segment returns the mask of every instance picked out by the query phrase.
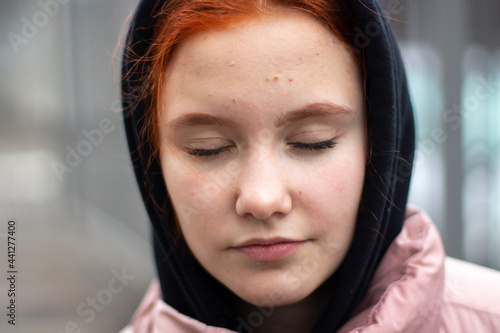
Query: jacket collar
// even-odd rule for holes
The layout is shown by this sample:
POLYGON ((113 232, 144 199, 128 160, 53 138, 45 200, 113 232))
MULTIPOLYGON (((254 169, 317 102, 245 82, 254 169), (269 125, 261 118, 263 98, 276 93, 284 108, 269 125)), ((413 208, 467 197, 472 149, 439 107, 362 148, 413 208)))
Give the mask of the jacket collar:
POLYGON ((441 322, 441 308, 444 289, 444 265, 445 253, 439 233, 436 227, 425 213, 410 206, 407 210, 404 228, 391 245, 379 265, 370 283, 368 291, 359 305, 353 316, 338 332, 404 332, 408 333, 419 332, 438 332, 441 322))

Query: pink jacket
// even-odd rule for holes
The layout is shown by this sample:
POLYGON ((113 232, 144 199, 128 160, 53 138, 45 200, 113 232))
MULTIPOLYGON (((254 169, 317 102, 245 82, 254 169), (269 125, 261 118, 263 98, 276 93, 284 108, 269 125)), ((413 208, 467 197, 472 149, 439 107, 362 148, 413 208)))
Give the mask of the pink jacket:
MULTIPOLYGON (((500 272, 450 258, 445 258, 444 250, 438 231, 425 213, 409 206, 407 211, 405 224, 403 230, 391 245, 378 267, 367 292, 354 315, 338 332, 374 333, 403 332, 407 333, 420 332, 486 333, 491 332, 500 332, 500 272)), ((154 280, 131 322, 121 333, 226 333, 233 332, 226 329, 208 326, 180 313, 161 300, 161 292, 158 282, 154 280)))

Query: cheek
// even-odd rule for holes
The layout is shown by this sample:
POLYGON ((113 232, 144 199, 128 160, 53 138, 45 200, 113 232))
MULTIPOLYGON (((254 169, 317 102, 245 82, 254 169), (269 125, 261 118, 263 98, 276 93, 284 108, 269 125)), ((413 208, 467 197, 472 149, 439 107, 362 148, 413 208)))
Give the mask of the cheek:
POLYGON ((308 199, 316 202, 327 209, 333 209, 337 211, 350 208, 358 205, 364 180, 364 164, 358 164, 347 158, 345 159, 339 158, 332 162, 326 163, 318 169, 315 169, 309 180, 305 182, 304 186, 310 190, 308 199))
POLYGON ((345 159, 340 161, 335 174, 330 176, 330 181, 334 188, 334 191, 339 194, 343 198, 348 199, 355 202, 355 198, 360 195, 361 190, 364 182, 364 177, 365 169, 364 162, 358 163, 350 159, 345 159))
POLYGON ((202 248, 207 245, 210 240, 217 240, 217 236, 220 232, 222 217, 226 215, 227 211, 228 195, 230 195, 229 186, 227 182, 229 178, 215 175, 208 176, 198 173, 196 169, 192 169, 176 157, 170 156, 162 160, 166 184, 183 235, 190 248, 195 252, 197 248, 202 248))
POLYGON ((196 174, 194 170, 190 170, 176 157, 171 155, 169 156, 162 156, 162 169, 170 199, 174 208, 178 222, 184 234, 187 228, 188 230, 196 221, 207 204, 204 196, 200 195, 203 190, 201 179, 196 174))
POLYGON ((358 214, 364 180, 365 166, 365 161, 363 152, 354 155, 352 148, 346 145, 346 148, 332 153, 332 157, 308 172, 308 177, 302 179, 301 187, 305 189, 300 197, 302 208, 310 218, 309 222, 314 224, 316 229, 327 235, 330 240, 326 243, 336 244, 335 247, 342 252, 347 248, 354 231, 358 214))

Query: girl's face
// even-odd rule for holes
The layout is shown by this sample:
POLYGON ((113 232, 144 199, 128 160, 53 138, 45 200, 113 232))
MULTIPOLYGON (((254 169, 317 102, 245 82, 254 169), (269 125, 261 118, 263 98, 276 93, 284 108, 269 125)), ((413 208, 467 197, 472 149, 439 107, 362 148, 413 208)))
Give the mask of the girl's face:
POLYGON ((309 295, 334 273, 344 258, 353 238, 364 178, 367 154, 362 76, 351 55, 341 41, 320 22, 306 14, 293 12, 241 23, 228 29, 199 33, 178 46, 169 63, 160 138, 162 143, 161 161, 166 183, 185 241, 196 258, 209 273, 245 301, 261 306, 278 306, 296 303, 309 295))

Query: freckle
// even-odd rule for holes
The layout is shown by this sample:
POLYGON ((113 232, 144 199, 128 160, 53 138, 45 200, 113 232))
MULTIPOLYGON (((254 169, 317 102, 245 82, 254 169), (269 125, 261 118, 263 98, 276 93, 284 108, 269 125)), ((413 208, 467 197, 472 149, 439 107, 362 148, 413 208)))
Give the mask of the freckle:
POLYGON ((303 192, 299 191, 299 195, 303 194, 301 193, 303 192))
POLYGON ((276 74, 273 78, 273 82, 274 80, 275 82, 279 80, 279 78, 276 74))

